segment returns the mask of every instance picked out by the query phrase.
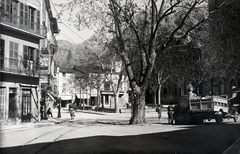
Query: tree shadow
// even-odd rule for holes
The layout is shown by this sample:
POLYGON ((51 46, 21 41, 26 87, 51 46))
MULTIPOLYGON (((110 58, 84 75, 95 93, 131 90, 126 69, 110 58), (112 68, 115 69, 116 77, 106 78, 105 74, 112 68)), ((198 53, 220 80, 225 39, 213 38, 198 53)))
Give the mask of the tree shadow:
MULTIPOLYGON (((50 142, 27 145, 23 146, 1 148, 0 152, 1 154, 8 153, 30 154, 37 153, 50 153, 54 154, 65 153, 96 154, 108 154, 112 153, 117 154, 137 154, 141 153, 146 154, 152 153, 151 154, 192 154, 218 154, 222 153, 228 148, 239 138, 240 134, 240 124, 227 124, 219 125, 210 123, 210 124, 188 127, 190 126, 185 126, 185 129, 175 131, 145 134, 134 135, 118 136, 113 135, 111 136, 105 136, 103 135, 72 139, 62 140, 54 142, 50 142)), ((159 124, 159 130, 161 127, 159 124)))

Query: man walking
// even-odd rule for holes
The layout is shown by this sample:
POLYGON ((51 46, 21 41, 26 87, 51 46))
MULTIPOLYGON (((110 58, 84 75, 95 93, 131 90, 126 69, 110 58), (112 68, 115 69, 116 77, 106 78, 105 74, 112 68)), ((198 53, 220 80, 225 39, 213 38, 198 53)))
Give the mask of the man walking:
POLYGON ((156 109, 156 111, 158 114, 159 121, 161 119, 162 109, 161 105, 158 105, 156 109))
POLYGON ((171 103, 168 107, 168 122, 169 124, 173 124, 173 107, 171 103))

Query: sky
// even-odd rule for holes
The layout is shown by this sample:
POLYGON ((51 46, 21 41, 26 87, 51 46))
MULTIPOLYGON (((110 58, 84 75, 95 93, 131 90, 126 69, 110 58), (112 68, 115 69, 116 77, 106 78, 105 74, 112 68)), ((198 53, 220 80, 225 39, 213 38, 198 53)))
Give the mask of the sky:
MULTIPOLYGON (((66 40, 72 43, 81 43, 83 42, 89 38, 93 35, 93 32, 89 30, 78 31, 78 30, 69 24, 67 20, 69 16, 70 15, 66 13, 61 16, 61 20, 58 20, 58 27, 60 30, 59 34, 56 35, 56 39, 59 40, 66 40), (63 23, 60 22, 62 21, 63 23)), ((54 17, 57 17, 58 12, 59 13, 61 9, 55 5, 53 5, 58 3, 65 2, 66 2, 66 0, 50 0, 52 13, 54 17)))

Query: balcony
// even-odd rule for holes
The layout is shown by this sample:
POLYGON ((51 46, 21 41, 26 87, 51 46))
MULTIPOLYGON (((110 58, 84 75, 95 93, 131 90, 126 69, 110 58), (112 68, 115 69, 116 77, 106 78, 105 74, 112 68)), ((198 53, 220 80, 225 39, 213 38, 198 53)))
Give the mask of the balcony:
POLYGON ((33 61, 25 60, 21 60, 21 58, 16 59, 10 58, 5 58, 1 57, 0 60, 0 71, 3 72, 11 73, 15 74, 31 76, 39 76, 40 71, 39 70, 39 63, 37 63, 33 61))
POLYGON ((9 26, 17 28, 26 32, 29 33, 41 36, 42 37, 46 36, 46 28, 37 23, 31 21, 16 15, 10 13, 5 11, 2 11, 1 14, 1 23, 3 23, 9 26))

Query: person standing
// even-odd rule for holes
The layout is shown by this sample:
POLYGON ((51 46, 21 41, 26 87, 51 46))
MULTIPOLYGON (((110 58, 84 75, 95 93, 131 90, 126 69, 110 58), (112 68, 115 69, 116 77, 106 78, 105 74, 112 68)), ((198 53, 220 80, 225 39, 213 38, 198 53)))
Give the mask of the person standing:
POLYGON ((173 107, 171 103, 168 107, 168 122, 169 124, 173 124, 173 114, 174 110, 173 112, 173 107))
POLYGON ((159 121, 161 119, 162 111, 162 109, 161 105, 158 105, 156 109, 156 111, 158 114, 159 121))
POLYGON ((69 111, 71 119, 74 119, 75 115, 74 108, 73 109, 73 104, 69 104, 69 111))
POLYGON ((44 108, 42 104, 40 107, 40 112, 41 120, 45 119, 44 118, 44 108))
POLYGON ((57 98, 57 104, 58 112, 58 116, 56 117, 61 118, 61 98, 57 98))

